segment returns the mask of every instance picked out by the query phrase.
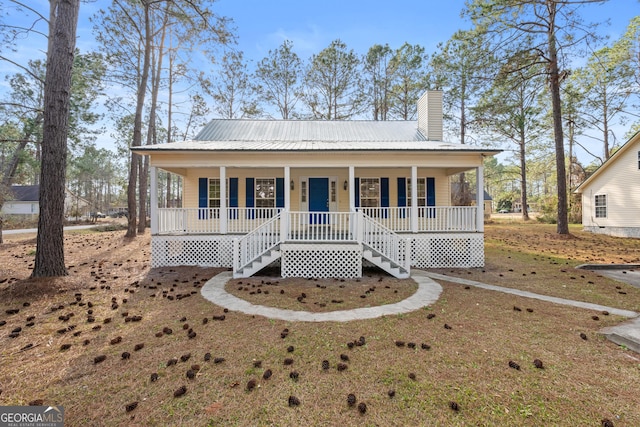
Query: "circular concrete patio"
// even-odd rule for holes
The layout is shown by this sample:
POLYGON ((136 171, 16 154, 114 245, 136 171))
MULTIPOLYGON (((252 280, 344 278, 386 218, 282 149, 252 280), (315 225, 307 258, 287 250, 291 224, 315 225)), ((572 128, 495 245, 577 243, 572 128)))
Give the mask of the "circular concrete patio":
POLYGON ((223 272, 212 278, 202 287, 201 293, 204 298, 224 308, 246 314, 263 316, 268 318, 292 321, 321 322, 333 321, 342 322, 363 319, 369 319, 411 312, 434 303, 439 297, 442 291, 442 287, 426 275, 423 271, 414 270, 410 276, 418 285, 417 291, 412 295, 404 300, 397 303, 378 306, 318 313, 302 311, 288 310, 252 304, 225 291, 225 285, 232 277, 232 272, 223 272))

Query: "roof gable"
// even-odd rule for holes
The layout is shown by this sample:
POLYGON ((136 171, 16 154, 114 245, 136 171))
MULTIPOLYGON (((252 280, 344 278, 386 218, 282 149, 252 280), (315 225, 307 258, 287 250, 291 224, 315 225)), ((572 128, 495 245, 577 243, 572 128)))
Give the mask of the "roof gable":
POLYGON ((640 151, 640 131, 635 134, 624 144, 608 159, 585 180, 578 186, 574 192, 579 194, 595 180, 605 171, 614 167, 618 159, 623 157, 623 154, 635 147, 640 151))
POLYGON ((25 202, 30 201, 39 201, 39 185, 12 185, 10 189, 11 196, 13 196, 12 200, 25 202))

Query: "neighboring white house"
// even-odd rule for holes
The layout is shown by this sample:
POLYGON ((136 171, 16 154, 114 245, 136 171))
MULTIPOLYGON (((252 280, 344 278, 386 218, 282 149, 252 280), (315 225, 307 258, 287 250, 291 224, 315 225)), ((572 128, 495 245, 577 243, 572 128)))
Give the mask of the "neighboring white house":
MULTIPOLYGON (((1 211, 3 215, 36 216, 39 214, 39 185, 13 185, 10 189, 9 194, 3 206, 1 211)), ((65 189, 65 203, 64 201, 65 216, 69 216, 73 212, 77 212, 79 216, 88 214, 90 205, 87 200, 77 196, 67 189, 65 189)))
POLYGON ((410 267, 479 267, 484 265, 483 214, 483 159, 501 151, 442 141, 442 92, 427 92, 418 102, 418 121, 355 121, 213 120, 191 141, 134 147, 131 151, 150 156, 151 176, 151 248, 152 266, 198 265, 232 267, 235 277, 247 277, 274 262, 280 262, 282 277, 361 277, 363 263, 371 263, 398 277, 408 277, 410 267), (183 176, 185 204, 180 208, 158 208, 158 168, 183 176), (469 170, 476 171, 476 206, 451 206, 450 176, 469 170))
POLYGON ((632 137, 574 191, 582 196, 582 221, 585 231, 622 237, 631 237, 640 238, 640 131, 632 137))
POLYGON ((10 189, 9 193, 2 208, 2 215, 20 215, 35 216, 39 214, 39 185, 13 185, 10 189))

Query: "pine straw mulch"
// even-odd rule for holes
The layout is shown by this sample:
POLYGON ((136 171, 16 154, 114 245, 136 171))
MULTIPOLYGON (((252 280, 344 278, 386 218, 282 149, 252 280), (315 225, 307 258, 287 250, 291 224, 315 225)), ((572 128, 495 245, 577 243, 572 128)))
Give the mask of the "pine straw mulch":
MULTIPOLYGON (((33 260, 34 240, 9 240, 0 251, 0 392, 0 405, 50 404, 64 405, 66 426, 164 425, 532 425, 598 425, 607 417, 617 426, 640 425, 640 408, 636 405, 640 357, 603 339, 596 331, 624 320, 615 316, 443 282, 442 297, 430 307, 403 315, 343 323, 286 322, 227 311, 199 297, 201 285, 224 269, 190 267, 149 269, 149 235, 130 240, 123 239, 123 232, 67 234, 66 255, 70 276, 53 280, 28 278, 33 260), (353 407, 347 402, 349 392, 357 399, 353 407), (542 360, 544 369, 535 368, 533 359, 542 360), (185 394, 174 397, 184 385, 185 394)), ((487 266, 483 269, 445 269, 442 273, 514 287, 637 310, 640 306, 640 290, 572 267, 583 262, 635 262, 639 241, 588 235, 575 230, 572 239, 557 239, 550 227, 533 224, 487 225, 487 266)), ((239 291, 244 298, 279 307, 301 304, 294 296, 307 292, 305 308, 327 309, 318 305, 328 299, 343 299, 340 308, 393 301, 397 292, 413 292, 390 277, 373 274, 360 280, 292 280, 288 283, 271 276, 256 277, 245 282, 285 291, 249 295, 251 291, 239 291)))

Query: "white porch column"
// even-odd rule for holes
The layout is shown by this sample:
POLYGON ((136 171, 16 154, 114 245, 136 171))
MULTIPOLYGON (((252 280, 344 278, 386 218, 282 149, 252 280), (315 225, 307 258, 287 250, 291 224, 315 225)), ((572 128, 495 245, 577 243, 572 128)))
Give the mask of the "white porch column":
POLYGON ((410 213, 411 219, 411 229, 413 233, 418 233, 418 192, 417 188, 418 188, 417 166, 412 166, 411 169, 411 209, 410 213))
POLYGON ((476 168, 477 177, 476 178, 476 199, 477 209, 476 228, 478 232, 484 232, 484 186, 483 165, 476 168))
POLYGON ((227 224, 228 218, 227 209, 228 205, 227 194, 226 169, 226 167, 222 166, 219 168, 220 190, 221 194, 220 195, 221 200, 219 213, 220 213, 219 223, 220 225, 220 234, 227 234, 227 224))
POLYGON ((349 166, 348 175, 348 179, 349 211, 354 213, 355 209, 355 167, 353 166, 349 166))
POLYGON ((156 167, 150 166, 150 180, 151 178, 150 187, 150 219, 151 235, 158 235, 158 217, 159 213, 158 208, 158 173, 156 167))
POLYGON ((285 212, 289 212, 291 209, 291 197, 290 176, 290 167, 285 165, 284 170, 284 185, 285 189, 284 194, 284 208, 285 212))

